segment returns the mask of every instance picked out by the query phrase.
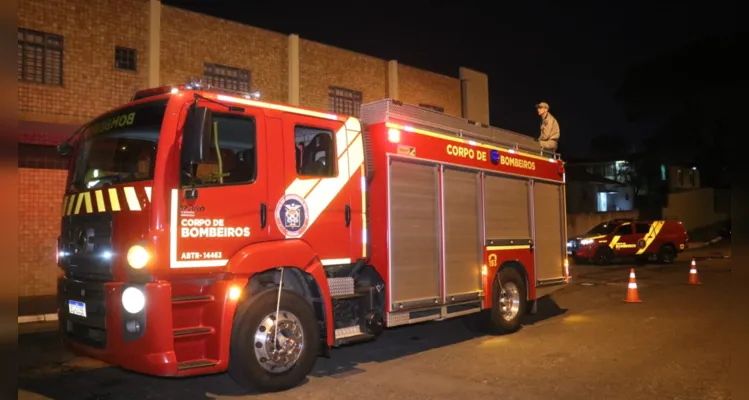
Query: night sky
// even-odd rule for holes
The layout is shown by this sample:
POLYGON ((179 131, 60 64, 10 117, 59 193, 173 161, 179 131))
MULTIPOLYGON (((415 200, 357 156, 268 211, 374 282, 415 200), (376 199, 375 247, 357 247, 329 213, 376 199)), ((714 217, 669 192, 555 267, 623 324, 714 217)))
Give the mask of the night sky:
POLYGON ((705 37, 731 34, 738 30, 740 13, 732 1, 720 0, 697 2, 693 5, 678 3, 631 1, 620 2, 544 1, 486 2, 484 6, 468 6, 471 2, 393 2, 373 1, 339 2, 281 2, 196 1, 162 0, 167 4, 287 34, 296 33, 305 38, 385 59, 397 59, 400 63, 457 77, 459 67, 464 66, 487 73, 489 77, 492 125, 536 136, 538 129, 538 117, 532 105, 540 101, 548 102, 561 127, 561 149, 569 156, 588 156, 588 143, 593 136, 607 134, 627 135, 635 141, 648 134, 652 127, 629 124, 614 95, 629 68, 674 49, 705 37))

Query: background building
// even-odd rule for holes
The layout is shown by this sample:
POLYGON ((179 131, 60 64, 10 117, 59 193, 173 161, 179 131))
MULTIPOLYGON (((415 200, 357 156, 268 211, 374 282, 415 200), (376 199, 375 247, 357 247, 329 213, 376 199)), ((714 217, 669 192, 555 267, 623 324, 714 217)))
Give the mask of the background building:
POLYGON ((260 92, 263 100, 281 102, 358 116, 360 104, 386 98, 390 98, 489 124, 488 82, 486 74, 460 67, 457 77, 450 77, 306 40, 296 35, 281 34, 164 5, 157 0, 21 0, 18 11, 19 210, 19 296, 49 295, 55 292, 55 245, 59 227, 66 161, 55 155, 54 147, 73 133, 78 126, 108 109, 128 101, 137 89, 182 83, 190 78, 201 77, 211 84, 230 89, 260 92))

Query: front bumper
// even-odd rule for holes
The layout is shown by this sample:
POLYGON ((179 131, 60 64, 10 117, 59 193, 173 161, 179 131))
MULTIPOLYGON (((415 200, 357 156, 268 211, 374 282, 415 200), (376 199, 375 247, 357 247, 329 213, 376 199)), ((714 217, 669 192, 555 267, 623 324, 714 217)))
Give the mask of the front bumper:
POLYGON ((94 282, 83 282, 60 277, 58 283, 59 327, 65 343, 75 352, 135 371, 146 374, 161 376, 180 376, 175 355, 172 328, 171 286, 168 282, 149 283, 141 286, 146 298, 146 305, 140 313, 133 315, 123 309, 121 300, 123 291, 128 285, 121 282, 98 283, 94 282), (71 301, 85 304, 86 316, 72 315, 68 304, 71 301), (130 321, 131 331, 134 319, 138 321, 139 330, 134 333, 128 332, 127 325, 130 321))

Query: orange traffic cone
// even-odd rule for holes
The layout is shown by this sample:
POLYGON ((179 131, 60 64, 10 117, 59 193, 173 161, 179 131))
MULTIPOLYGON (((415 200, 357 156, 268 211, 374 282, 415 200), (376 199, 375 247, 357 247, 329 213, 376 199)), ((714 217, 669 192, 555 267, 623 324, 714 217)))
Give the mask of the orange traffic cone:
POLYGON ((632 268, 630 272, 629 279, 627 295, 624 301, 628 303, 640 303, 642 302, 639 298, 634 268, 632 268))
POLYGON ((689 275, 689 279, 688 283, 691 285, 700 285, 701 283, 699 279, 696 265, 696 261, 694 258, 691 263, 691 265, 689 275))

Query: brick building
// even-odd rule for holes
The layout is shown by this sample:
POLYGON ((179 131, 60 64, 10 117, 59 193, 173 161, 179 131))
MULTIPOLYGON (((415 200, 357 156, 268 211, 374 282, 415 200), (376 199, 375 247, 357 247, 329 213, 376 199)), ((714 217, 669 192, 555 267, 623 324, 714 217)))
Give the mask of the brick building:
POLYGON ((20 0, 18 11, 19 213, 19 296, 54 294, 57 271, 54 264, 55 241, 58 234, 66 161, 55 155, 54 147, 73 133, 78 126, 108 109, 128 101, 136 90, 166 84, 182 83, 189 78, 200 77, 217 86, 248 91, 259 91, 264 99, 358 116, 359 104, 386 98, 392 98, 485 123, 489 122, 488 87, 486 74, 461 67, 458 77, 450 77, 302 39, 298 36, 273 32, 164 5, 157 0, 20 0))

